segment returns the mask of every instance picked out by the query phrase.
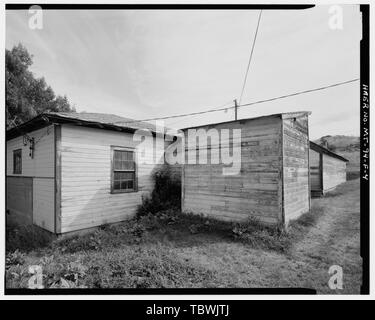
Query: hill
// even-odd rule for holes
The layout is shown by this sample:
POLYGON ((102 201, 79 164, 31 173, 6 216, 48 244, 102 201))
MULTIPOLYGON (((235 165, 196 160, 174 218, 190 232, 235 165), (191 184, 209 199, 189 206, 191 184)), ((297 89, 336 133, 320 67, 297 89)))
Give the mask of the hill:
POLYGON ((351 151, 359 151, 360 147, 360 144, 359 137, 354 136, 336 135, 332 136, 330 135, 326 135, 315 141, 314 142, 323 146, 328 145, 328 149, 334 152, 351 151))

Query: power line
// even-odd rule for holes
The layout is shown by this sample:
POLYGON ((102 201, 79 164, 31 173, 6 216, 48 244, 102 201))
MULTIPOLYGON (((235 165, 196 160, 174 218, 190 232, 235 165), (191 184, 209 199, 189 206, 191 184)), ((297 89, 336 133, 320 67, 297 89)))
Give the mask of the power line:
POLYGON ((256 29, 255 34, 253 41, 250 55, 249 59, 245 76, 244 80, 240 97, 239 102, 240 105, 241 103, 244 91, 246 85, 247 79, 248 74, 252 58, 255 45, 257 37, 258 31, 262 13, 262 11, 261 9, 258 18, 258 20, 256 29))
POLYGON ((239 107, 249 106, 266 102, 277 100, 285 98, 299 95, 312 92, 318 91, 334 87, 361 80, 358 78, 356 79, 354 79, 337 83, 321 87, 297 92, 296 93, 288 94, 272 98, 244 104, 240 105, 239 107))
MULTIPOLYGON (((331 88, 339 86, 358 81, 361 80, 358 78, 354 79, 336 83, 329 85, 297 92, 267 99, 255 101, 253 102, 247 103, 237 106, 238 108, 243 107, 254 105, 286 98, 303 94, 308 93, 314 92, 331 88)), ((144 122, 156 120, 162 120, 174 118, 185 117, 203 114, 215 112, 223 111, 236 108, 234 106, 228 107, 224 107, 233 101, 230 101, 221 107, 214 109, 191 113, 169 116, 153 118, 140 120, 128 121, 117 121, 113 123, 119 123, 126 124, 131 123, 144 122)))
POLYGON ((130 121, 117 121, 112 123, 121 123, 128 124, 126 123, 145 122, 155 120, 162 120, 175 118, 191 116, 196 115, 213 112, 230 109, 234 107, 223 107, 232 103, 232 100, 224 104, 218 108, 208 110, 199 112, 189 113, 177 115, 169 116, 154 118, 138 120, 130 121))

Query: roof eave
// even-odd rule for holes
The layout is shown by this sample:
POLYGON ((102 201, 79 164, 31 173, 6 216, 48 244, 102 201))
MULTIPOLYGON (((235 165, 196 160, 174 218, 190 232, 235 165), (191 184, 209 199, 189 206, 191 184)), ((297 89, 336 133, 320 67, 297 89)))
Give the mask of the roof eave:
POLYGON ((349 162, 349 160, 333 152, 322 146, 311 141, 310 142, 310 148, 315 151, 324 153, 330 156, 338 159, 345 162, 349 162))
POLYGON ((138 130, 151 131, 153 135, 156 135, 154 131, 147 129, 138 129, 127 127, 119 126, 112 124, 90 121, 66 117, 62 117, 55 114, 41 114, 36 117, 16 127, 12 128, 6 132, 6 141, 10 140, 29 132, 40 129, 50 124, 70 124, 87 127, 103 129, 116 131, 121 132, 133 133, 138 130))

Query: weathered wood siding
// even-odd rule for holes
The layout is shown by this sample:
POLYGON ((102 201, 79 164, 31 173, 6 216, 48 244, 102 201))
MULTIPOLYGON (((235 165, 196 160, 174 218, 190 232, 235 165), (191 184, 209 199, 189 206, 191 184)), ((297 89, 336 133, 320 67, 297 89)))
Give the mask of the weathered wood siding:
POLYGON ((338 185, 346 181, 346 162, 339 159, 337 159, 323 153, 323 191, 325 192, 334 188, 338 185))
POLYGON ((151 175, 155 168, 154 164, 137 164, 138 191, 134 192, 111 194, 111 146, 136 148, 139 142, 133 141, 133 134, 68 125, 62 125, 61 132, 61 216, 57 218, 61 219, 61 233, 97 226, 108 223, 112 223, 124 220, 131 217, 135 214, 137 206, 141 203, 143 195, 149 194, 153 187, 151 175))
POLYGON ((322 170, 321 166, 320 157, 320 153, 310 149, 309 151, 309 155, 310 175, 310 179, 311 191, 313 192, 318 191, 318 192, 322 191, 321 170, 322 170))
POLYGON ((52 125, 47 127, 28 133, 29 136, 34 138, 36 142, 33 157, 32 159, 29 155, 30 151, 30 144, 24 145, 22 136, 7 141, 7 184, 7 200, 8 198, 7 206, 11 215, 16 205, 16 210, 20 215, 22 210, 27 217, 26 219, 30 219, 29 198, 19 195, 25 192, 24 187, 18 184, 18 187, 9 183, 18 177, 27 177, 32 184, 28 191, 32 197, 32 214, 31 218, 34 223, 49 231, 54 231, 54 202, 55 198, 54 189, 54 127, 52 125), (13 174, 13 150, 22 149, 22 174, 13 174), (14 201, 21 202, 14 205, 14 201), (13 180, 8 178, 14 177, 13 180), (12 194, 16 191, 16 195, 12 194))
POLYGON ((283 158, 284 163, 283 168, 284 192, 284 211, 285 223, 292 219, 296 218, 302 214, 309 211, 310 207, 309 172, 309 149, 308 126, 308 118, 306 116, 293 119, 287 119, 283 120, 283 158))
MULTIPOLYGON (((241 168, 239 173, 234 175, 223 175, 223 164, 211 164, 210 157, 221 151, 216 144, 208 147, 208 164, 194 164, 184 163, 182 177, 182 210, 203 214, 217 219, 241 221, 254 217, 265 223, 278 223, 282 215, 281 205, 282 199, 281 176, 282 171, 281 144, 281 119, 276 117, 253 119, 207 126, 201 128, 207 130, 214 128, 219 130, 224 129, 241 129, 241 168)), ((189 132, 185 130, 185 137, 189 132)), ((190 147, 186 143, 186 148, 190 147)))

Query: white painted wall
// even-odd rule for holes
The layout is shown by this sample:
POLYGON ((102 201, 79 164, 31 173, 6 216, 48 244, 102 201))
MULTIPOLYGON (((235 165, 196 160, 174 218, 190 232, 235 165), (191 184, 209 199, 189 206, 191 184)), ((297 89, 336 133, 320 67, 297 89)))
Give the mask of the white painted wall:
POLYGON ((33 223, 43 228, 52 232, 54 231, 54 201, 55 197, 54 188, 54 159, 55 155, 54 144, 54 127, 53 125, 28 133, 29 137, 34 137, 36 142, 33 159, 29 155, 30 151, 28 143, 25 147, 23 141, 23 136, 18 137, 11 140, 7 141, 7 176, 13 177, 20 176, 33 178, 33 223), (22 149, 22 174, 13 174, 13 150, 22 149))
POLYGON ((55 186, 55 182, 53 178, 33 178, 33 223, 38 226, 49 231, 54 232, 55 220, 54 208, 55 186))
POLYGON ((28 133, 29 137, 34 137, 37 142, 35 145, 34 157, 32 159, 29 155, 30 150, 29 147, 31 145, 24 146, 23 141, 23 136, 20 136, 14 139, 7 141, 7 176, 13 176, 13 150, 22 149, 22 174, 17 176, 42 177, 47 177, 54 178, 54 127, 53 125, 28 133))
POLYGON ((138 142, 133 141, 133 134, 63 124, 61 130, 61 233, 73 231, 124 220, 133 216, 137 207, 142 202, 142 195, 148 194, 152 189, 151 171, 156 167, 151 164, 137 164, 138 192, 111 194, 111 146, 128 147, 136 147, 138 142))

